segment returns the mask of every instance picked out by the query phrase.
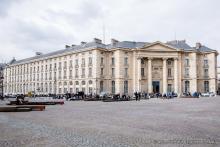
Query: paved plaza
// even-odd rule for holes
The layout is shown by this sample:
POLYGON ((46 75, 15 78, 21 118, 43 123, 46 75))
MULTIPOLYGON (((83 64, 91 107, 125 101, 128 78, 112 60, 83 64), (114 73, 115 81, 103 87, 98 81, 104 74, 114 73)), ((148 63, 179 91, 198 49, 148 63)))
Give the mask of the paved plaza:
POLYGON ((80 147, 87 146, 97 147, 102 146, 112 146, 116 147, 120 146, 124 147, 129 146, 133 147, 158 146, 165 146, 170 147, 175 146, 188 146, 203 147, 220 146, 220 97, 211 98, 201 98, 197 99, 185 98, 179 98, 167 100, 155 99, 137 101, 115 102, 85 101, 67 101, 65 105, 47 106, 45 111, 20 112, 14 113, 0 113, 0 146, 2 147, 6 146, 23 147, 46 146, 51 147, 76 146, 80 147))

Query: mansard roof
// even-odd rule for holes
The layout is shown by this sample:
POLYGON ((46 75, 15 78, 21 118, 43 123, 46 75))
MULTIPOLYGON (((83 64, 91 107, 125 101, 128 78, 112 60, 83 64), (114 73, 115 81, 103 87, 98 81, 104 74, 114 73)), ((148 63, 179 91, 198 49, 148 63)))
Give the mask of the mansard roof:
POLYGON ((201 46, 200 46, 197 50, 201 52, 212 52, 217 50, 211 49, 203 45, 201 46))
POLYGON ((194 50, 194 48, 193 48, 187 44, 185 40, 174 40, 172 41, 168 41, 166 44, 174 47, 179 49, 188 50, 194 50))
MULTIPOLYGON (((87 42, 83 42, 79 45, 75 45, 69 46, 65 49, 63 49, 48 53, 44 54, 39 54, 33 57, 28 58, 16 61, 17 60, 12 60, 14 61, 9 64, 17 64, 30 61, 31 60, 35 60, 43 58, 45 58, 62 54, 70 53, 76 51, 83 51, 88 49, 92 49, 101 48, 106 50, 117 49, 115 48, 127 49, 142 48, 145 46, 147 46, 155 42, 150 43, 148 42, 144 42, 126 41, 119 41, 115 40, 114 45, 113 43, 109 44, 103 44, 101 41, 101 40, 95 38, 94 41, 86 43, 87 42)), ((185 51, 191 51, 210 52, 215 51, 205 46, 201 46, 201 48, 197 50, 197 49, 187 44, 185 40, 176 40, 172 41, 169 41, 165 43, 162 44, 164 44, 174 48, 181 49, 185 51)))

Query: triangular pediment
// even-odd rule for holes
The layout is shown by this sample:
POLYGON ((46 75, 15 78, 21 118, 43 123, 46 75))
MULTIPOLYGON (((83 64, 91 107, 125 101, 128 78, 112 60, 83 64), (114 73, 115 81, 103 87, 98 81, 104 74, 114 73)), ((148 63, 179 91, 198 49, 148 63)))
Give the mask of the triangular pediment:
POLYGON ((168 52, 170 51, 171 52, 175 51, 179 51, 179 49, 174 47, 158 41, 153 43, 147 44, 140 49, 150 51, 168 52))

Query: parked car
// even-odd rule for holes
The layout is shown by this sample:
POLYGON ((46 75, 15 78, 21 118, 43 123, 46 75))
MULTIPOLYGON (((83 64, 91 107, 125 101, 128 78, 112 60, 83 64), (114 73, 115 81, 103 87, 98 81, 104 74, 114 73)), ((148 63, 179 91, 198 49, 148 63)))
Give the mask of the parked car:
POLYGON ((204 97, 215 97, 217 95, 213 92, 208 92, 206 93, 201 93, 201 96, 204 97))

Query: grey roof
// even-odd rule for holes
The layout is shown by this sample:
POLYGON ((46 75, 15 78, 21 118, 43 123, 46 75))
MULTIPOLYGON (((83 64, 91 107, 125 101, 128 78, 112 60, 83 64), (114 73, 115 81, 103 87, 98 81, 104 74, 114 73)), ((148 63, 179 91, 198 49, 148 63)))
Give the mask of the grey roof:
POLYGON ((214 50, 209 48, 203 45, 199 47, 201 48, 198 49, 198 51, 203 52, 211 52, 216 50, 214 50))
POLYGON ((193 48, 187 44, 185 40, 175 40, 173 41, 168 41, 166 44, 174 47, 177 48, 185 50, 194 50, 194 48, 193 48))
POLYGON ((0 70, 4 69, 6 65, 5 63, 0 63, 0 70))
POLYGON ((77 50, 81 50, 87 48, 105 48, 106 46, 106 45, 94 42, 91 42, 87 43, 83 45, 78 45, 71 47, 67 49, 63 49, 56 51, 45 54, 37 55, 36 56, 24 59, 13 62, 12 64, 16 64, 21 63, 27 61, 38 59, 52 56, 57 55, 64 53, 73 52, 71 51, 77 50))
MULTIPOLYGON (((99 42, 93 41, 94 42, 90 42, 79 45, 71 46, 68 48, 56 51, 50 53, 37 55, 33 57, 28 58, 16 61, 17 60, 13 60, 9 63, 12 64, 16 64, 28 61, 37 59, 44 58, 57 55, 74 51, 82 50, 90 48, 101 48, 109 50, 116 48, 127 48, 125 49, 141 48, 145 46, 143 45, 152 44, 148 42, 143 42, 127 41, 115 42, 115 44, 106 44, 108 45, 99 42)), ((185 40, 176 40, 172 41, 169 41, 165 44, 172 46, 176 48, 182 49, 186 51, 189 50, 196 50, 195 48, 188 45, 185 40)), ((200 46, 202 47, 198 50, 202 52, 213 51, 215 51, 205 46, 200 46)))
POLYGON ((111 45, 113 44, 108 44, 107 47, 108 49, 117 48, 129 48, 127 49, 131 48, 129 49, 134 48, 140 48, 147 44, 150 44, 147 42, 141 42, 127 41, 124 41, 120 42, 115 43, 117 44, 111 45))

